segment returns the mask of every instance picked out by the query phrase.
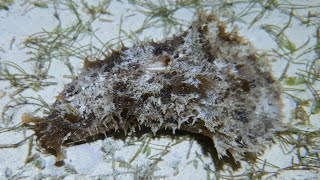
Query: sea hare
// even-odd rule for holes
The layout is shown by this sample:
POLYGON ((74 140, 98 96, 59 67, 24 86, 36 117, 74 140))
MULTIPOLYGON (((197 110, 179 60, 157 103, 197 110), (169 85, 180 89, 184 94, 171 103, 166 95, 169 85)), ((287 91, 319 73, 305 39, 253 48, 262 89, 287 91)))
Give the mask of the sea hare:
POLYGON ((49 115, 45 117, 33 117, 25 113, 22 118, 25 124, 34 124, 33 128, 41 147, 54 151, 58 161, 63 160, 62 146, 73 144, 101 134, 119 131, 132 134, 142 128, 149 129, 155 134, 161 129, 169 129, 174 135, 176 130, 198 133, 211 138, 220 158, 228 152, 238 161, 248 153, 255 155, 260 154, 267 145, 271 144, 273 138, 281 126, 281 111, 280 90, 279 86, 270 73, 270 69, 264 58, 258 55, 253 46, 243 38, 239 36, 236 30, 227 33, 224 23, 211 16, 200 15, 199 19, 193 23, 189 29, 182 33, 161 42, 151 42, 129 48, 124 47, 102 60, 91 61, 86 59, 81 74, 60 93, 52 107, 49 115))

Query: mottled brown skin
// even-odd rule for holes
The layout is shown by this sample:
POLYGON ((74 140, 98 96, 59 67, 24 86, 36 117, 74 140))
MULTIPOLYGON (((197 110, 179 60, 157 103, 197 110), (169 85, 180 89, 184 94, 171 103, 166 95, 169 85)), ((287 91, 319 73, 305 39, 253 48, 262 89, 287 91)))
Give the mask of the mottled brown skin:
MULTIPOLYGON (((74 90, 74 82, 70 83, 57 98, 57 102, 52 107, 60 107, 62 103, 67 109, 69 113, 62 112, 58 109, 53 108, 49 116, 42 118, 28 116, 26 113, 23 117, 24 124, 35 123, 34 130, 39 142, 42 147, 55 154, 59 162, 65 158, 61 150, 62 146, 76 143, 97 135, 115 131, 133 132, 143 128, 152 128, 154 124, 160 123, 156 120, 149 119, 147 123, 139 123, 138 119, 140 110, 145 106, 145 102, 151 97, 156 97, 160 98, 162 103, 170 103, 170 99, 172 95, 183 96, 190 94, 198 94, 200 98, 189 102, 189 106, 196 104, 202 99, 207 98, 209 89, 215 88, 220 81, 219 78, 214 78, 199 74, 196 79, 200 82, 198 86, 188 84, 183 82, 183 76, 179 76, 179 72, 175 71, 165 72, 158 73, 157 78, 162 79, 166 82, 160 92, 155 94, 145 93, 138 100, 132 97, 127 91, 129 87, 126 83, 120 82, 113 86, 113 101, 116 111, 112 112, 110 117, 102 117, 106 119, 101 124, 93 125, 92 124, 98 116, 94 113, 85 111, 81 116, 77 110, 68 105, 68 99, 77 93, 74 90)), ((187 33, 182 33, 181 35, 160 43, 155 42, 149 43, 154 47, 153 54, 162 62, 164 66, 169 66, 175 57, 174 53, 179 46, 184 43, 184 38, 187 33)), ((84 62, 84 70, 97 71, 103 69, 104 72, 108 72, 123 61, 122 52, 127 49, 125 47, 120 51, 115 51, 108 57, 104 60, 90 61, 87 58, 84 62)), ((248 93, 257 86, 261 86, 261 83, 254 80, 240 79, 231 73, 227 72, 229 81, 234 81, 233 85, 220 97, 215 100, 217 104, 223 102, 223 98, 229 96, 230 92, 248 93)), ((181 130, 193 133, 199 133, 214 139, 214 134, 219 133, 219 128, 224 127, 223 123, 217 126, 217 132, 213 133, 205 124, 203 121, 190 118, 189 120, 182 123, 179 130, 181 130)), ((206 26, 196 25, 197 29, 201 36, 199 41, 203 40, 202 48, 207 60, 213 62, 216 57, 215 52, 205 37, 208 31, 206 26)), ((237 35, 236 31, 228 32, 225 31, 225 25, 219 22, 218 26, 220 38, 226 42, 232 44, 246 44, 247 42, 237 35)), ((164 121, 159 127, 162 129, 173 129, 177 122, 170 113, 162 114, 160 108, 157 113, 163 117, 164 121)), ((240 108, 231 115, 237 120, 244 124, 248 122, 248 114, 250 111, 245 108, 240 108)), ((270 73, 261 72, 260 67, 256 67, 257 76, 263 76, 267 83, 273 84, 276 83, 270 73)), ((132 66, 130 72, 135 76, 141 76, 144 72, 138 70, 139 66, 132 66)), ((238 64, 235 66, 240 73, 248 68, 246 64, 238 64)), ((197 23, 217 21, 215 17, 209 16, 197 23)), ((248 58, 249 61, 257 61, 257 54, 251 54, 248 58)), ((279 92, 274 92, 275 100, 280 96, 279 92)), ((92 82, 97 79, 96 75, 92 73, 92 82)), ((242 144, 239 139, 239 146, 246 146, 246 144, 242 144)), ((159 81, 151 78, 149 84, 152 81, 159 81)), ((216 53, 220 50, 216 48, 216 53)), ((221 120, 217 119, 215 121, 219 122, 221 120)))

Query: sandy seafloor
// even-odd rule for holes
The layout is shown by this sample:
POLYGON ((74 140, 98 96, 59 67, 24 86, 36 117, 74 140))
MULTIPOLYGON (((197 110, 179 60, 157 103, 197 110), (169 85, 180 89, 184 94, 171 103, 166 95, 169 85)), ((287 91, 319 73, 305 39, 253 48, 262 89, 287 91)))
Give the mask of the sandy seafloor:
MULTIPOLYGON (((60 167, 55 166, 55 157, 45 153, 37 146, 35 136, 31 142, 30 138, 18 148, 0 148, 0 179, 40 179, 44 178, 53 179, 61 178, 68 179, 141 179, 145 178, 156 179, 215 179, 219 176, 226 179, 231 178, 231 172, 236 175, 247 171, 251 168, 246 162, 242 162, 242 168, 233 172, 227 163, 224 167, 226 171, 216 171, 210 155, 204 153, 200 144, 191 137, 177 137, 171 136, 152 138, 152 135, 147 135, 139 141, 134 137, 128 138, 124 141, 110 137, 92 142, 66 148, 65 150, 67 157, 64 166, 60 167), (149 146, 143 148, 141 153, 129 164, 143 142, 149 141, 149 146), (162 156, 162 160, 155 165, 152 158, 162 156), (27 154, 34 156, 34 160, 26 163, 27 154), (29 152, 29 146, 34 144, 29 152)), ((29 36, 45 30, 50 31, 60 23, 54 16, 55 11, 53 5, 49 3, 48 7, 41 8, 32 6, 29 1, 18 0, 9 6, 9 10, 0 10, 0 62, 13 62, 24 68, 27 73, 34 73, 34 63, 25 61, 33 55, 27 53, 33 49, 24 48, 24 43, 29 36)), ((119 38, 119 25, 128 32, 136 30, 143 22, 146 17, 134 10, 136 6, 127 2, 113 1, 107 9, 109 15, 103 15, 104 20, 96 21, 92 24, 92 28, 101 41, 106 42, 111 39, 119 38)), ((261 24, 273 24, 284 25, 288 20, 290 15, 275 11, 272 13, 268 13, 248 30, 248 25, 257 14, 253 14, 245 17, 248 22, 229 24, 230 28, 237 25, 241 35, 252 42, 259 52, 265 53, 277 47, 276 41, 261 28, 261 24)), ((52 104, 64 85, 70 82, 70 78, 65 77, 71 73, 61 59, 52 61, 49 74, 57 84, 43 88, 37 91, 29 88, 20 94, 26 97, 42 97, 47 103, 52 104)), ((274 165, 274 167, 267 166, 271 172, 278 168, 285 168, 297 161, 296 150, 288 153, 277 141, 271 147, 267 147, 265 153, 259 157, 262 162, 264 161, 274 165)), ((316 31, 315 27, 303 25, 294 19, 286 32, 287 36, 298 46, 309 40, 311 45, 316 43, 315 35, 316 31)), ((282 179, 319 179, 319 171, 299 170, 284 170, 271 177, 267 174, 261 178, 282 179)), ((16 143, 33 134, 33 130, 19 129, 0 133, 0 145, 4 146, 16 143)), ((5 118, 14 112, 13 121, 6 123, 4 119, 0 122, 0 128, 12 127, 20 123, 22 113, 34 111, 37 106, 21 106, 5 113, 5 118)), ((0 81, 0 112, 2 113, 6 104, 20 95, 10 96, 16 89, 10 85, 9 81, 0 81)), ((76 23, 77 19, 73 12, 64 7, 58 10, 62 28, 76 23)), ((160 27, 153 27, 138 34, 140 39, 150 39, 159 40, 163 39, 163 27, 160 23, 160 27)), ((274 78, 279 78, 284 70, 287 61, 274 57, 270 57, 274 78)), ((292 118, 294 102, 284 95, 283 99, 284 105, 284 115, 283 120, 288 123, 292 118)), ((194 18, 194 10, 182 8, 175 12, 175 16, 182 19, 186 25, 194 18)), ((77 42, 83 45, 91 43, 97 47, 101 47, 101 43, 87 34, 77 42)), ((79 73, 83 62, 78 58, 71 57, 70 61, 75 70, 75 74, 79 73)), ((293 76, 304 66, 300 64, 290 64, 287 74, 293 76)), ((310 115, 310 122, 314 127, 319 129, 319 114, 310 115)), ((316 57, 315 53, 311 52, 302 57, 308 60, 316 57)), ((315 9, 297 10, 302 14, 308 14, 308 11, 320 11, 315 9)), ((79 8, 80 15, 85 19, 89 18, 85 13, 83 9, 79 8)), ((312 5, 320 2, 315 1, 303 1, 312 5)), ((240 176, 237 179, 250 179, 250 177, 240 176)), ((125 45, 130 46, 130 41, 124 41, 125 45)), ((88 55, 95 57, 95 51, 88 55)), ((291 1, 295 3, 302 3, 302 1, 291 1)), ((311 95, 306 93, 301 96, 311 95)), ((302 84, 301 88, 305 88, 302 84)))

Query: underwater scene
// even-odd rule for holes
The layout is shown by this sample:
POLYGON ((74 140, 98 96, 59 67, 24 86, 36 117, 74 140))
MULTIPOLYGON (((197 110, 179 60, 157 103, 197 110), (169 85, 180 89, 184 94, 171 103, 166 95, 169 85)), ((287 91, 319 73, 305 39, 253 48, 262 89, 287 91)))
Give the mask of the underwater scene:
POLYGON ((163 180, 268 179, 319 179, 320 175, 320 2, 316 0, 301 1, 297 0, 96 0, 92 1, 78 0, 0 0, 0 179, 64 179, 163 180))

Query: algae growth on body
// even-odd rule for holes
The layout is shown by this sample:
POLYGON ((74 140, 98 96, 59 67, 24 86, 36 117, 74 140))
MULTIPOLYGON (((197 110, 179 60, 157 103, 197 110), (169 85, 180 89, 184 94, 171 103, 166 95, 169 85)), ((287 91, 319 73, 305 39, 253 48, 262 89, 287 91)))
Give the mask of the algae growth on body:
POLYGON ((271 144, 275 133, 281 129, 281 102, 279 86, 270 73, 270 69, 264 58, 258 55, 254 47, 234 30, 227 33, 225 25, 214 17, 210 16, 200 15, 199 19, 193 23, 188 30, 161 42, 151 42, 129 48, 123 47, 120 51, 115 51, 105 59, 92 61, 86 58, 81 74, 60 93, 52 107, 49 115, 45 117, 33 117, 26 113, 22 117, 24 124, 32 124, 40 145, 45 149, 54 153, 59 161, 65 158, 62 147, 72 145, 79 142, 85 142, 89 138, 102 134, 118 131, 122 131, 128 134, 133 134, 141 129, 148 129, 156 135, 158 130, 167 129, 174 135, 176 130, 180 130, 204 135, 212 140, 220 158, 228 152, 238 161, 247 154, 256 156, 261 153, 267 145, 271 144))

